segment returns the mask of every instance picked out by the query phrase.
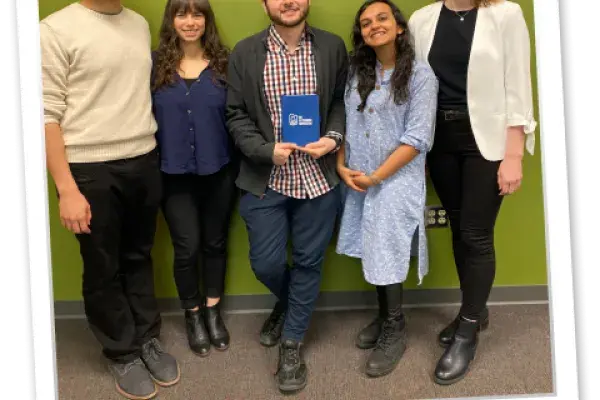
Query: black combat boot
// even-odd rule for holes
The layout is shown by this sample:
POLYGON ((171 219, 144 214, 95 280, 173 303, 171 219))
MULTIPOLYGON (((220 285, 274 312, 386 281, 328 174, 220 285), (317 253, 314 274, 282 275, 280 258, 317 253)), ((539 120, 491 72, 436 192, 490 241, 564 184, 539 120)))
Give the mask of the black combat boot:
POLYGON ((460 317, 456 331, 451 342, 438 362, 435 371, 434 378, 435 382, 441 385, 450 385, 459 381, 467 374, 469 367, 475 356, 478 342, 478 330, 481 322, 477 320, 470 320, 460 317))
POLYGON ((296 393, 305 388, 307 381, 307 369, 301 349, 302 343, 290 339, 286 339, 280 345, 278 370, 276 375, 277 383, 282 394, 291 394, 296 393))
POLYGON ((406 332, 405 328, 406 324, 404 315, 402 311, 403 291, 402 283, 385 286, 385 290, 387 301, 387 314, 382 324, 382 330, 377 340, 375 347, 366 364, 366 374, 370 377, 378 377, 386 375, 390 373, 396 368, 406 349, 406 332))
POLYGON ((276 345, 279 341, 282 332, 286 314, 286 306, 280 301, 278 301, 273 310, 263 325, 260 334, 260 343, 266 347, 271 347, 276 345))
POLYGON ((372 322, 360 331, 356 339, 356 346, 361 349, 370 349, 374 348, 382 330, 382 326, 387 314, 387 300, 384 286, 376 286, 379 310, 379 314, 372 322))

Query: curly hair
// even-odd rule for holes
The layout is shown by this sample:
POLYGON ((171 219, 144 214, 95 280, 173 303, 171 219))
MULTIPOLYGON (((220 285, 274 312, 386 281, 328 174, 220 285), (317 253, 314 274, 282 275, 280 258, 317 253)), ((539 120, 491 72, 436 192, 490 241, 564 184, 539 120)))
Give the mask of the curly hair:
POLYGON ((180 45, 179 37, 174 27, 174 20, 176 15, 181 12, 201 12, 205 18, 205 31, 201 39, 206 57, 209 61, 209 67, 215 71, 215 79, 225 80, 229 55, 229 50, 221 41, 216 24, 215 15, 208 0, 168 0, 165 9, 160 34, 159 44, 155 54, 155 71, 152 86, 153 91, 165 86, 172 85, 175 81, 178 67, 184 55, 180 45))
POLYGON ((360 17, 369 6, 376 3, 383 3, 388 5, 391 9, 396 22, 403 30, 402 34, 398 35, 395 42, 396 52, 395 68, 391 78, 393 96, 395 104, 401 104, 407 100, 409 93, 408 84, 413 71, 413 65, 415 58, 415 52, 410 41, 410 35, 407 22, 398 7, 391 0, 367 0, 360 8, 356 15, 352 35, 353 49, 350 54, 350 79, 356 76, 358 81, 357 88, 361 101, 357 111, 364 112, 368 97, 375 87, 376 81, 376 52, 364 42, 361 31, 360 17))

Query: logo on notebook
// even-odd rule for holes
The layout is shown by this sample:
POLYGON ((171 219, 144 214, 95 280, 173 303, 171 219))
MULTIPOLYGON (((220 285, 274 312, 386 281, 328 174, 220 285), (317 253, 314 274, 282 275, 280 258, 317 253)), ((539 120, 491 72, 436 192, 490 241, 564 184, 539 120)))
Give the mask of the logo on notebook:
POLYGON ((303 118, 302 116, 294 114, 290 114, 289 117, 289 125, 292 126, 312 126, 314 121, 310 118, 303 118))

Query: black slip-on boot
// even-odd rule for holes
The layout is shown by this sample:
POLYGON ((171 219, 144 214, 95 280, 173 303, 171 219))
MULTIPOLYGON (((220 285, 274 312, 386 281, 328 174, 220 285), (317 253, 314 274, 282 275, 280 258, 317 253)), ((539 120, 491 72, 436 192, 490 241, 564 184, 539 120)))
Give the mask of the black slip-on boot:
POLYGON ((204 310, 204 321, 210 337, 210 341, 217 350, 223 351, 229 348, 230 336, 228 331, 221 316, 220 307, 220 301, 219 303, 211 307, 206 306, 204 310))
POLYGON ((450 385, 455 383, 464 378, 468 371, 471 363, 474 359, 478 343, 478 333, 479 321, 469 320, 462 317, 459 320, 457 329, 451 343, 447 348, 437 364, 434 375, 435 382, 441 385, 450 385))
MULTIPOLYGON (((454 336, 456 330, 459 324, 460 317, 458 314, 457 317, 439 333, 438 338, 439 345, 445 348, 450 344, 454 336)), ((479 332, 486 330, 489 326, 489 311, 487 307, 482 311, 480 322, 478 329, 479 332)))
POLYGON ((185 319, 186 333, 188 340, 189 346, 194 353, 203 357, 207 356, 210 352, 210 337, 206 329, 202 314, 202 309, 196 310, 185 310, 185 319))

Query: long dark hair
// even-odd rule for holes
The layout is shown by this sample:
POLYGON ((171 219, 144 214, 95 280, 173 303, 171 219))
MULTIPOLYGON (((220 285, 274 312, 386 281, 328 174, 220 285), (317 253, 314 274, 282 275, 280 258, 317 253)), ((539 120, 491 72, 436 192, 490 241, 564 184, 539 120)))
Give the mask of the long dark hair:
POLYGON ((350 54, 350 79, 356 76, 358 80, 358 85, 357 89, 361 99, 358 111, 362 112, 365 108, 368 97, 375 87, 376 79, 376 52, 365 43, 361 33, 360 17, 367 8, 375 3, 384 3, 390 7, 397 24, 403 29, 403 33, 397 36, 395 43, 396 55, 395 68, 391 78, 393 96, 395 104, 401 104, 407 100, 409 92, 408 85, 413 69, 413 63, 415 59, 415 52, 410 41, 410 35, 407 22, 398 7, 391 0, 367 0, 360 8, 356 15, 352 35, 353 49, 350 54))
POLYGON ((216 78, 224 80, 226 75, 229 51, 222 43, 219 36, 214 13, 208 0, 168 0, 165 9, 162 24, 160 30, 160 39, 155 58, 155 71, 152 90, 158 89, 165 85, 173 85, 177 71, 184 54, 180 46, 179 38, 174 26, 174 19, 178 12, 202 12, 205 18, 205 31, 201 39, 205 54, 205 57, 209 59, 209 67, 215 71, 216 78))

